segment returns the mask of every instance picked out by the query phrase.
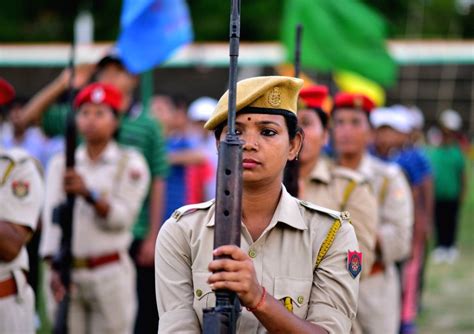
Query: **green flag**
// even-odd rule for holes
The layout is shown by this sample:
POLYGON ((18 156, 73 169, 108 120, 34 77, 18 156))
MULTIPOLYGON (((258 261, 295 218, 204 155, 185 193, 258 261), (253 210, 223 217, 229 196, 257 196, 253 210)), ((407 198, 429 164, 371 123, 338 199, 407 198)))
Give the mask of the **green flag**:
POLYGON ((303 24, 304 29, 302 42, 301 65, 323 71, 344 70, 353 72, 386 86, 392 85, 396 78, 396 64, 387 52, 385 44, 385 22, 379 15, 359 0, 286 0, 282 28, 282 40, 287 50, 287 58, 292 60, 295 46, 295 28, 298 23, 303 24))

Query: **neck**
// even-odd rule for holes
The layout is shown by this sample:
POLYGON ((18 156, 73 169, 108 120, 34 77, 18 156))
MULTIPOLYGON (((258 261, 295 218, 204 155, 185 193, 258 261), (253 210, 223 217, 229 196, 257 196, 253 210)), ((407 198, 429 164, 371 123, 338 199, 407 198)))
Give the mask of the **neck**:
POLYGON ((23 140, 25 135, 26 130, 14 130, 13 136, 14 136, 15 141, 19 142, 23 140))
POLYGON ((108 143, 109 142, 105 141, 103 142, 91 143, 87 143, 86 148, 87 153, 89 157, 92 161, 96 161, 100 156, 103 152, 107 146, 108 143))
POLYGON ((306 179, 310 174, 313 170, 317 164, 319 160, 319 157, 315 159, 314 160, 303 163, 300 164, 299 174, 299 178, 302 179, 306 179))
POLYGON ((364 153, 365 152, 357 152, 359 153, 349 154, 344 154, 338 157, 338 165, 354 170, 356 170, 359 166, 362 160, 364 153))
POLYGON ((275 182, 271 185, 259 186, 250 186, 244 184, 242 200, 242 215, 245 225, 250 229, 260 227, 262 231, 267 226, 268 226, 274 213, 280 199, 281 187, 281 182, 275 182))

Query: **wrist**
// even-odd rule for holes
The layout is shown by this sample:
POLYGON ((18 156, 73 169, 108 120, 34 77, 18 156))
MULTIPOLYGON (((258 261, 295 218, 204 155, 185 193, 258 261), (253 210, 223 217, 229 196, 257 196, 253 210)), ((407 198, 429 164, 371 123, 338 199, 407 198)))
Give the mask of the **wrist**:
POLYGON ((53 86, 55 90, 58 94, 61 94, 68 89, 68 87, 69 83, 65 81, 62 77, 58 77, 53 83, 53 86))
POLYGON ((251 306, 245 308, 250 312, 254 312, 261 308, 265 302, 267 292, 265 288, 266 287, 261 286, 261 293, 259 299, 251 306))
POLYGON ((88 204, 93 205, 93 206, 99 201, 100 195, 97 191, 91 190, 86 190, 85 194, 83 196, 85 200, 88 204))

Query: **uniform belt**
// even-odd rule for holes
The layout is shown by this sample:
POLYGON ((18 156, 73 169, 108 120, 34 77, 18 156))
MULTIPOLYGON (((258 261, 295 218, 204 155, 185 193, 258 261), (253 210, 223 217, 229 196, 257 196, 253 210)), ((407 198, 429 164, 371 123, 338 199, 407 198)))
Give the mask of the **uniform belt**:
POLYGON ((115 262, 116 262, 120 260, 120 254, 116 252, 116 253, 107 254, 102 256, 82 258, 74 258, 73 261, 73 268, 80 269, 94 269, 101 266, 115 262))
POLYGON ((9 296, 14 295, 17 293, 17 286, 14 277, 11 277, 3 281, 0 281, 0 298, 4 298, 9 296))
POLYGON ((370 275, 374 275, 378 273, 386 271, 385 270, 385 266, 383 262, 381 261, 375 261, 373 265, 371 270, 370 275))

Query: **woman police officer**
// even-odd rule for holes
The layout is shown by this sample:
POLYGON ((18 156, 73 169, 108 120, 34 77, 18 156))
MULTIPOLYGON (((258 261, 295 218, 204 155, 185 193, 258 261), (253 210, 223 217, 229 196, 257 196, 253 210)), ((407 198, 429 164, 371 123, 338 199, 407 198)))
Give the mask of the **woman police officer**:
MULTIPOLYGON (((282 185, 283 170, 288 160, 296 159, 302 143, 302 134, 298 131, 296 115, 298 93, 303 80, 287 77, 255 77, 237 83, 237 107, 236 130, 243 142, 243 184, 241 248, 230 245, 213 249, 214 201, 179 208, 162 226, 157 240, 155 262, 157 301, 160 318, 159 333, 200 332, 202 325, 202 309, 215 305, 214 289, 228 289, 236 292, 244 309, 237 325, 238 333, 258 333, 273 332, 296 333, 348 333, 356 311, 359 276, 351 274, 349 256, 358 246, 353 228, 338 212, 318 207, 290 196, 282 185), (213 260, 213 255, 228 255, 229 259, 213 260), (334 237, 332 244, 328 240, 327 235, 334 237), (326 248, 326 253, 319 251, 326 248)), ((220 100, 214 113, 206 124, 205 128, 215 131, 218 146, 226 132, 227 92, 220 100)))

